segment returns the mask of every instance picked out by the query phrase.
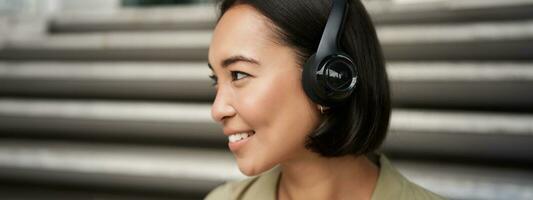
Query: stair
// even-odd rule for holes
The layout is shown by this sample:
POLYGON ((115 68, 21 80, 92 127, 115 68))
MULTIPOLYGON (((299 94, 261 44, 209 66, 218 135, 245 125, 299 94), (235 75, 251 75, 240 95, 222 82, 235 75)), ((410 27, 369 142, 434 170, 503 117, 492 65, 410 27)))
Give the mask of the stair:
MULTIPOLYGON (((404 60, 528 60, 533 58, 529 52, 533 51, 533 46, 531 40, 533 36, 533 21, 500 22, 477 22, 448 25, 431 25, 426 24, 406 25, 386 25, 377 28, 379 37, 384 49, 385 57, 390 61, 404 60)), ((183 61, 203 61, 207 59, 206 54, 211 36, 211 30, 182 30, 180 31, 149 31, 70 33, 51 35, 40 40, 30 41, 5 41, 4 50, 0 50, 0 59, 11 60, 104 60, 160 60, 183 61)))
MULTIPOLYGON (((153 141, 173 145, 177 144, 188 145, 210 144, 223 148, 226 140, 220 127, 210 118, 210 104, 146 102, 49 100, 1 99, 0 104, 0 118, 4 123, 0 124, 0 129, 6 135, 31 138, 40 137, 60 137, 64 139, 105 141, 121 139, 137 142, 153 141)), ((428 158, 437 156, 469 159, 498 162, 518 162, 529 163, 533 162, 533 157, 530 153, 533 149, 533 114, 504 114, 500 113, 403 109, 399 108, 393 110, 391 121, 389 138, 384 145, 384 151, 390 154, 400 153, 406 155, 424 156, 428 158)))
MULTIPOLYGON (((69 13, 57 14, 48 19, 46 35, 25 40, 0 35, 0 196, 13 199, 200 199, 215 186, 225 181, 245 178, 238 170, 219 125, 211 120, 210 108, 214 95, 206 60, 216 11, 211 5, 143 8, 123 8, 112 14, 69 13)), ((392 93, 393 108, 389 133, 381 151, 390 157, 393 165, 414 182, 451 199, 533 199, 533 129, 533 38, 533 2, 523 0, 494 1, 474 0, 454 1, 439 0, 422 3, 399 4, 388 1, 365 1, 374 21, 385 52, 392 93)))
MULTIPOLYGON (((147 193, 158 193, 172 195, 178 192, 187 193, 206 193, 209 189, 226 180, 236 180, 245 178, 236 168, 235 163, 230 153, 213 150, 187 149, 128 145, 90 144, 82 143, 11 140, 2 140, 0 144, 0 175, 6 180, 24 181, 42 183, 46 186, 51 182, 70 186, 98 188, 105 187, 118 189, 126 188, 147 193)), ((393 164, 409 178, 433 188, 439 192, 449 194, 457 199, 486 198, 496 198, 529 199, 533 193, 530 189, 533 185, 533 176, 528 170, 511 170, 499 167, 476 166, 453 164, 445 164, 438 162, 403 160, 393 164), (496 189, 501 191, 497 193, 491 192, 496 189)))
MULTIPOLYGON (((211 80, 205 78, 211 74, 205 62, 153 62, 149 61, 139 62, 119 62, 41 61, 37 62, 17 61, 0 62, 0 92, 7 95, 16 96, 28 96, 52 98, 86 98, 156 100, 177 100, 191 102, 211 102, 214 97, 214 91, 211 85, 211 80)), ((430 61, 406 62, 388 62, 388 72, 391 83, 394 103, 400 106, 460 107, 521 110, 533 110, 533 96, 530 92, 533 88, 533 63, 511 62, 464 61, 458 62, 430 61)))

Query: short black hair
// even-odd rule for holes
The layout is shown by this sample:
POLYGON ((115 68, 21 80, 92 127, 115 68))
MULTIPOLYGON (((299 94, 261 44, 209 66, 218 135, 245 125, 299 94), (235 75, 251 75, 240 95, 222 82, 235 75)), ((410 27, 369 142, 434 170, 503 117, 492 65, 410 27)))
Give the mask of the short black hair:
MULTIPOLYGON (((383 55, 375 29, 370 17, 360 0, 349 0, 349 7, 340 43, 343 50, 354 59, 359 75, 359 82, 355 91, 343 105, 333 107, 325 113, 325 120, 308 136, 305 147, 325 157, 333 157, 347 155, 360 155, 374 152, 380 147, 384 140, 388 129, 391 110, 389 83, 383 55)), ((303 65, 306 59, 316 51, 330 11, 332 0, 218 0, 218 21, 228 9, 235 5, 242 4, 250 5, 258 11, 268 19, 276 36, 275 41, 294 49, 298 57, 298 64, 303 65)))

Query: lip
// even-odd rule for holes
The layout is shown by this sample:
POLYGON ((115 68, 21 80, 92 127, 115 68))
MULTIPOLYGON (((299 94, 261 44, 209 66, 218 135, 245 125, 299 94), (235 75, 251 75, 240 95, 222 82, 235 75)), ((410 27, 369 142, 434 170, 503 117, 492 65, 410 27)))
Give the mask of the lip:
POLYGON ((244 145, 248 143, 251 138, 255 135, 255 130, 253 135, 239 141, 235 142, 229 142, 228 140, 228 145, 229 149, 233 152, 237 152, 239 149, 243 148, 244 145))

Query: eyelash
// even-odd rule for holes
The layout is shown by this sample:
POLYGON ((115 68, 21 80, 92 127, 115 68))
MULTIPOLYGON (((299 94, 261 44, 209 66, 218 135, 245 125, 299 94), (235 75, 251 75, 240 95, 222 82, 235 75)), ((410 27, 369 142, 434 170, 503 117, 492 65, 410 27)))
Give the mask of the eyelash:
POLYGON ((217 83, 217 77, 213 75, 210 75, 209 78, 213 80, 213 83, 210 85, 215 86, 217 83))
POLYGON ((232 71, 231 70, 232 78, 234 77, 238 77, 237 74, 242 74, 246 76, 244 77, 239 79, 235 78, 234 80, 241 80, 241 79, 249 77, 250 75, 244 72, 238 71, 232 71), (233 76, 234 75, 236 76, 233 76))
MULTIPOLYGON (((249 77, 247 76, 251 76, 250 75, 244 72, 240 71, 230 71, 232 78, 233 81, 235 81, 243 79, 244 78, 237 79, 237 75, 239 74, 243 74, 246 76, 243 78, 249 77)), ((211 86, 215 86, 217 83, 218 78, 214 75, 210 75, 209 78, 210 78, 215 82, 211 84, 213 85, 211 86)))

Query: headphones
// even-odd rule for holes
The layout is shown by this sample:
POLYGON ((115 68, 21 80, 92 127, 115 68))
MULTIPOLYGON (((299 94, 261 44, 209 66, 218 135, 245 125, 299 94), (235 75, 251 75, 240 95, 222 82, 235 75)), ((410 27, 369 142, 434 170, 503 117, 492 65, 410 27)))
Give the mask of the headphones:
POLYGON ((328 107, 337 105, 345 100, 352 94, 356 87, 358 76, 354 62, 350 56, 341 50, 339 45, 345 17, 347 14, 348 4, 347 0, 333 0, 332 7, 316 53, 310 56, 304 65, 302 76, 302 84, 307 95, 316 103, 328 107))

